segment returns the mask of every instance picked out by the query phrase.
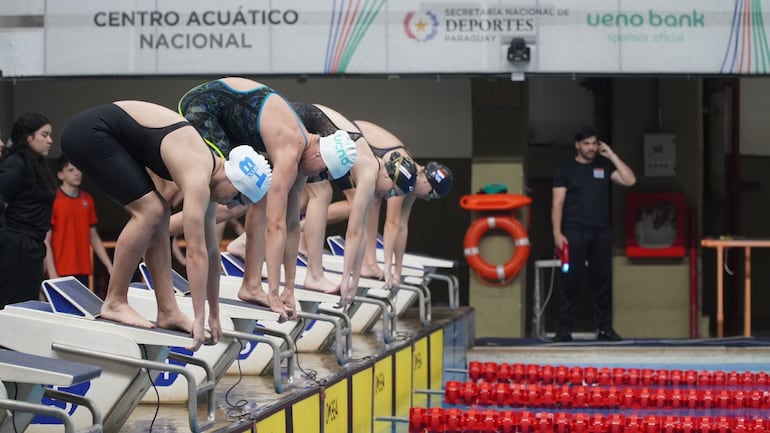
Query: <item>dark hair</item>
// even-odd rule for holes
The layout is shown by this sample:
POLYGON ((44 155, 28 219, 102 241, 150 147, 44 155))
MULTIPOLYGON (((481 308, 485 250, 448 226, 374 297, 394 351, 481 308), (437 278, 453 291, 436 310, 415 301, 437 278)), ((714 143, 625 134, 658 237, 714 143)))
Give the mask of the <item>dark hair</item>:
POLYGON ((12 127, 10 138, 12 145, 4 150, 0 160, 4 160, 15 154, 19 154, 24 161, 25 165, 32 176, 34 184, 44 189, 56 189, 56 184, 45 162, 44 157, 33 150, 27 141, 27 137, 34 134, 41 128, 46 125, 51 123, 45 115, 39 113, 32 112, 23 114, 17 118, 12 127))
POLYGON ((69 159, 63 154, 61 154, 57 161, 57 173, 62 172, 66 166, 70 163, 69 159))
POLYGON ((593 128, 589 127, 581 127, 575 135, 575 142, 583 141, 584 140, 591 137, 596 136, 596 132, 593 128))

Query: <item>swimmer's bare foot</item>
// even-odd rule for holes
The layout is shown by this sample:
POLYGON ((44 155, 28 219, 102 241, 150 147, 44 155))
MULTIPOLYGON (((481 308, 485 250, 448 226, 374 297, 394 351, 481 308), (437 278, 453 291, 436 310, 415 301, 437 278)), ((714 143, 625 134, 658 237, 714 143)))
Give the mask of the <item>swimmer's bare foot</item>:
POLYGON ((288 320, 291 316, 287 310, 280 296, 272 296, 268 293, 268 306, 270 310, 279 314, 279 323, 288 320))
POLYGON ((162 328, 182 331, 192 333, 193 327, 193 320, 183 313, 178 309, 158 313, 157 322, 158 327, 162 328))
POLYGON ((261 283, 256 287, 252 287, 245 284, 242 284, 237 295, 239 299, 246 302, 253 303, 264 306, 269 306, 267 293, 263 290, 261 283))
POLYGON ((379 266, 375 265, 367 265, 363 264, 360 275, 363 278, 367 278, 379 280, 384 280, 384 272, 379 266))
POLYGON ((193 344, 185 348, 194 352, 198 350, 202 344, 213 344, 212 335, 209 331, 203 329, 202 321, 199 325, 197 330, 194 329, 194 321, 177 308, 166 311, 159 311, 157 321, 158 327, 168 329, 181 331, 189 333, 193 338, 193 344))
POLYGON ((337 285, 323 276, 319 278, 314 277, 309 273, 307 273, 303 285, 303 287, 307 289, 321 291, 325 293, 334 293, 338 292, 337 285))
POLYGON ((296 316, 296 303, 294 295, 293 290, 289 291, 290 290, 285 290, 280 294, 280 299, 283 304, 284 308, 285 308, 288 319, 294 319, 296 316))
POLYGON ((110 303, 104 302, 100 311, 100 316, 105 319, 113 321, 143 328, 154 328, 154 324, 143 317, 126 303, 110 303))

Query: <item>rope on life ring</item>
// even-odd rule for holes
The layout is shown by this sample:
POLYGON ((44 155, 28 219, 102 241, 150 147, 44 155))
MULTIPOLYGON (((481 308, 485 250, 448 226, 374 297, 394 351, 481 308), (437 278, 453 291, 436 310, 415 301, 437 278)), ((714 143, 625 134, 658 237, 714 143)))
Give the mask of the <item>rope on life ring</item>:
POLYGON ((530 250, 530 244, 527 231, 518 220, 510 216, 487 216, 475 220, 467 230, 464 240, 464 254, 469 265, 481 279, 491 282, 506 284, 514 278, 526 263, 530 250), (490 264, 481 257, 479 250, 479 244, 484 235, 491 229, 499 229, 508 233, 513 239, 515 243, 515 250, 512 256, 506 263, 499 265, 490 264))

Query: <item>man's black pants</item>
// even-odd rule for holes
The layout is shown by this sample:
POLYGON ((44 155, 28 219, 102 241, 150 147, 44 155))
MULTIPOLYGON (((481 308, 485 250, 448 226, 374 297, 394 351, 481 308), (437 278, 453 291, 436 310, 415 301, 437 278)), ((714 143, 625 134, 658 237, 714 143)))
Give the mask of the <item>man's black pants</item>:
POLYGON ((569 271, 565 274, 564 283, 560 287, 560 329, 570 332, 575 322, 577 301, 586 272, 588 272, 590 285, 593 291, 593 300, 592 313, 598 329, 612 328, 612 234, 611 229, 593 229, 587 228, 573 229, 565 228, 564 233, 569 245, 569 271))

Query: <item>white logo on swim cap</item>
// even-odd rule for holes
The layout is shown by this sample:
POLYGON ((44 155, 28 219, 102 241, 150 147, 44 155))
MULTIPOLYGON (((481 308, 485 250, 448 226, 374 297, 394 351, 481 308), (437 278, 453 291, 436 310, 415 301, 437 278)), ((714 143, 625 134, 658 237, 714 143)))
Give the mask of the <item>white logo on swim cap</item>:
POLYGON ((229 158, 225 163, 225 173, 227 177, 236 189, 252 202, 255 203, 262 199, 267 192, 271 183, 272 177, 272 170, 266 158, 247 145, 242 145, 234 148, 229 154, 229 158))
POLYGON ((331 177, 335 179, 339 178, 347 174, 355 162, 357 155, 356 145, 347 132, 342 130, 338 130, 332 135, 320 138, 320 152, 331 177))

